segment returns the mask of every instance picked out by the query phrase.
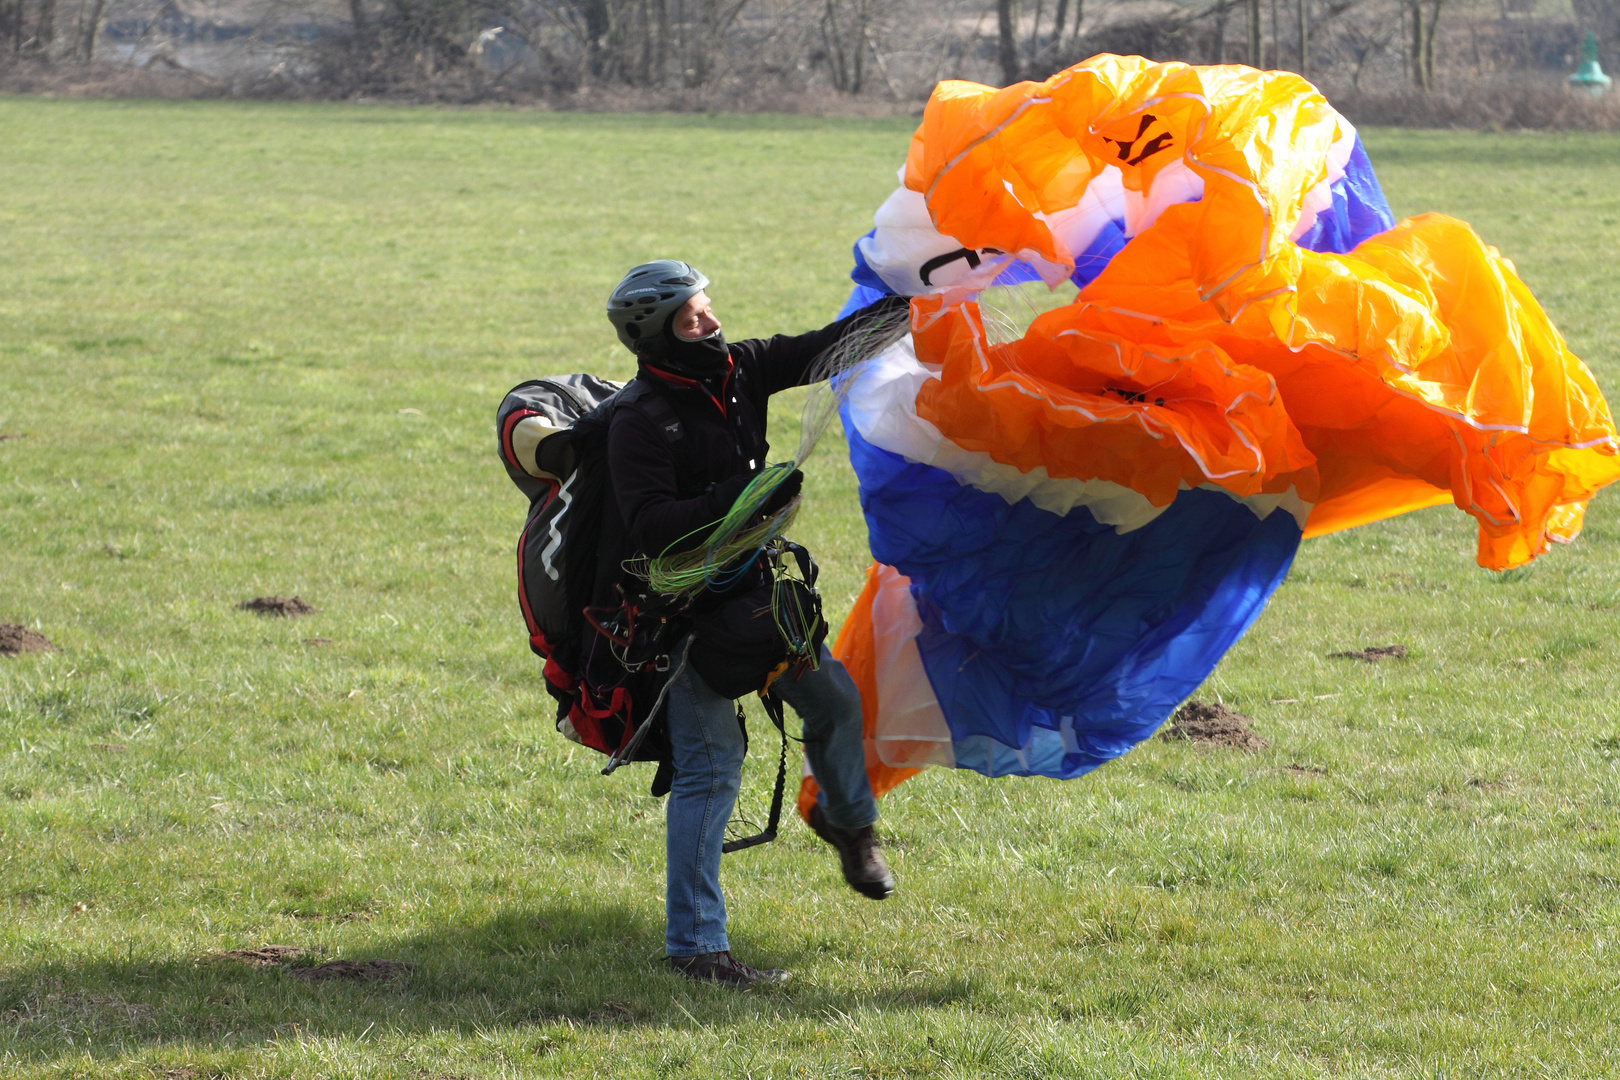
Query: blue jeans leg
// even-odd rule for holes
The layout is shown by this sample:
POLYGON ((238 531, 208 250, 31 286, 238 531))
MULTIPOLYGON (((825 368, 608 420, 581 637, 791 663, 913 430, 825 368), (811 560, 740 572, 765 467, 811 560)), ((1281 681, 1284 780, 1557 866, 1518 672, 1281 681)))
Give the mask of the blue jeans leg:
POLYGON ((772 686, 802 719, 806 754, 822 794, 823 810, 830 825, 851 830, 875 823, 878 813, 865 768, 862 713, 859 693, 846 669, 824 649, 819 670, 807 670, 800 679, 779 678, 772 686))
POLYGON ((718 879, 725 831, 737 798, 745 749, 744 739, 732 702, 711 690, 690 666, 670 686, 665 713, 675 773, 668 798, 666 849, 666 948, 669 956, 689 956, 727 950, 726 908, 718 879))

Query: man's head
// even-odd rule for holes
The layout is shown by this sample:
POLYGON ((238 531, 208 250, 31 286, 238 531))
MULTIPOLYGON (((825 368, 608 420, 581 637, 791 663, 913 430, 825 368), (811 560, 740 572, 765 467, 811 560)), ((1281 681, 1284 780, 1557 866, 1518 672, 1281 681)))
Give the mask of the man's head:
POLYGON ((628 272, 611 294, 607 306, 607 313, 622 343, 633 352, 639 353, 664 337, 666 331, 679 332, 678 338, 688 340, 704 337, 720 328, 710 312, 705 290, 710 281, 687 263, 674 260, 658 260, 639 265, 628 272))

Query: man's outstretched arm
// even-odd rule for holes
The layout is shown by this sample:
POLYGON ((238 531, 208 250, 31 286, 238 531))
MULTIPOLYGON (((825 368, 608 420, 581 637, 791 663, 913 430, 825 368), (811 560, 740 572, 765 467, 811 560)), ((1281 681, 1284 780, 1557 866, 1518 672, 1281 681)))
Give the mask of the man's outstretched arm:
POLYGON ((875 328, 895 325, 904 318, 910 298, 890 295, 818 330, 798 335, 783 335, 732 343, 733 354, 742 353, 756 363, 767 394, 808 383, 818 373, 813 370, 815 361, 830 348, 852 335, 873 332, 875 328))

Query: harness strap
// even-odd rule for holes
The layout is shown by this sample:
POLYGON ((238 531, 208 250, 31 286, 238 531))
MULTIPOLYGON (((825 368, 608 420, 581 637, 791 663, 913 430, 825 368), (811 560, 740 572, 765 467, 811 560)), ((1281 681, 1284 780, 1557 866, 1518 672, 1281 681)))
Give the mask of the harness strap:
MULTIPOLYGON (((693 638, 689 635, 683 642, 680 659, 664 683, 652 707, 634 733, 620 749, 610 756, 608 763, 601 771, 602 775, 609 775, 632 758, 647 736, 672 685, 685 669, 693 638)), ((779 727, 783 721, 778 720, 779 727)))
POLYGON ((778 771, 768 821, 764 830, 752 836, 726 841, 722 847, 722 853, 731 853, 764 844, 776 840, 784 799, 787 743, 789 739, 785 729, 784 702, 775 692, 765 692, 760 695, 766 713, 781 734, 781 748, 778 771))
POLYGON ((684 427, 667 399, 644 380, 633 379, 618 395, 615 407, 632 407, 654 423, 667 443, 673 444, 681 440, 684 434, 684 427))

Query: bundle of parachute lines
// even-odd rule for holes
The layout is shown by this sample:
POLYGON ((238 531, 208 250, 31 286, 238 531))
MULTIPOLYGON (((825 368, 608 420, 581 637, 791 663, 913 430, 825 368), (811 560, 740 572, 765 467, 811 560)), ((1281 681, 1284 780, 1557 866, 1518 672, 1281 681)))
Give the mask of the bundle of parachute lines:
MULTIPOLYGON (((1478 522, 1478 563, 1493 570, 1518 566, 1578 534, 1587 500, 1620 474, 1620 443, 1602 393, 1507 261, 1460 220, 1428 213, 1396 223, 1354 128, 1301 76, 1235 66, 1201 67, 1102 54, 1040 82, 997 88, 942 82, 931 96, 894 191, 857 244, 847 313, 889 293, 911 296, 910 322, 828 359, 832 387, 809 407, 842 416, 875 563, 834 647, 862 692, 868 771, 879 795, 929 764, 1003 775, 1079 776, 1142 742, 1202 683, 1283 581, 1301 540, 1449 502, 1478 522), (988 304, 987 288, 1039 281, 1073 297, 1024 321, 988 304)), ((762 478, 752 498, 762 501, 785 466, 762 478)), ((822 423, 807 416, 801 461, 822 423)), ((806 811, 817 787, 807 775, 799 799, 806 811)), ((786 515, 743 542, 787 528, 786 515)))

